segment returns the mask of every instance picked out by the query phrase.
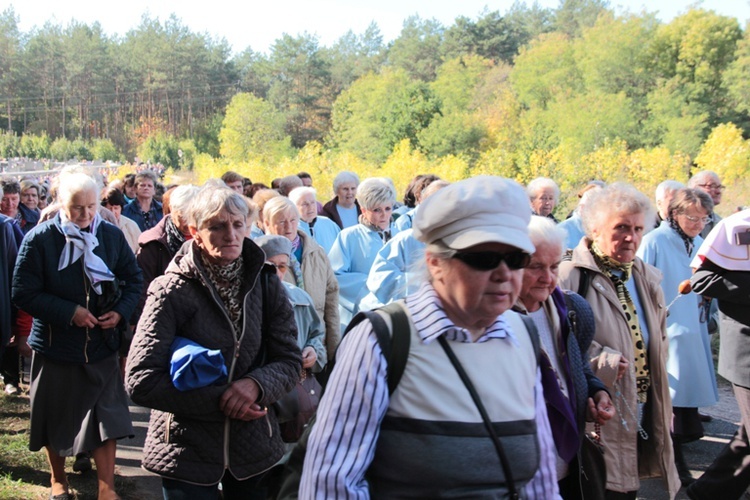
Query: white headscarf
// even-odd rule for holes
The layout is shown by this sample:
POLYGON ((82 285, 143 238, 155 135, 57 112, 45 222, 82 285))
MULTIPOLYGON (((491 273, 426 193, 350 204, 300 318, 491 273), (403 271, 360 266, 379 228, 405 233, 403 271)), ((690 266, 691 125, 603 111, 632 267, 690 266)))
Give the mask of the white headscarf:
POLYGON ((750 209, 746 209, 721 220, 707 236, 699 249, 697 254, 691 263, 691 267, 698 268, 706 258, 718 266, 731 271, 750 271, 750 244, 739 245, 737 239, 737 234, 750 232, 750 209))
POLYGON ((99 244, 96 233, 100 219, 98 213, 93 218, 88 232, 84 232, 75 224, 69 220, 63 209, 59 211, 59 221, 55 218, 55 225, 65 237, 66 242, 59 260, 58 271, 64 269, 75 262, 83 256, 84 271, 96 293, 101 296, 101 281, 113 281, 115 277, 102 259, 93 252, 99 244))

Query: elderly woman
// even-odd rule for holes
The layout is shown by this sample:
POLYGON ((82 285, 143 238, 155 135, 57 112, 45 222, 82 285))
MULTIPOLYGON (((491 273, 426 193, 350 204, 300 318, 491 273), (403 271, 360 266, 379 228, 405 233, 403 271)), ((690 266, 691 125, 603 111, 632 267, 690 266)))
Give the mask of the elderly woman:
POLYGON ((310 236, 328 253, 341 230, 337 224, 327 217, 318 214, 317 210, 316 191, 311 187, 298 187, 291 191, 288 198, 296 205, 300 215, 299 228, 310 236))
MULTIPOLYGON (((703 438, 703 428, 697 408, 714 405, 719 401, 707 324, 708 311, 701 297, 691 292, 670 303, 667 319, 667 327, 669 355, 667 365, 674 417, 673 422, 673 439, 677 469, 683 484, 693 481, 682 452, 682 444, 703 438)), ((713 203, 708 194, 699 190, 684 188, 676 191, 669 205, 668 216, 658 228, 645 236, 637 254, 645 262, 658 268, 663 274, 661 285, 664 296, 670 301, 680 295, 680 283, 692 277, 691 263, 703 240, 699 235, 713 209, 713 203)))
POLYGON ((551 426, 557 450, 557 470, 561 495, 565 498, 581 498, 578 455, 584 436, 584 430, 586 419, 602 425, 614 415, 614 408, 604 384, 594 375, 588 362, 588 350, 594 335, 594 319, 590 308, 583 298, 572 292, 563 293, 557 285, 559 269, 565 249, 566 233, 548 218, 532 215, 529 227, 529 236, 536 249, 524 271, 520 295, 515 308, 533 319, 541 340, 543 373, 550 373, 553 377, 543 378, 544 389, 551 426))
POLYGON ((27 235, 20 250, 13 282, 13 299, 17 306, 35 317, 29 343, 34 351, 31 373, 31 416, 30 449, 34 451, 45 448, 51 470, 52 498, 68 499, 68 485, 64 468, 64 457, 91 450, 96 464, 100 498, 116 498, 114 487, 115 440, 134 435, 117 358, 123 320, 129 318, 138 301, 142 280, 133 255, 120 229, 101 221, 97 213, 99 190, 95 181, 81 172, 61 175, 58 193, 61 209, 54 218, 41 224, 27 235))
POLYGON ((252 201, 258 206, 258 219, 251 225, 250 238, 253 239, 263 236, 265 233, 265 229, 263 225, 264 218, 263 211, 265 204, 273 198, 281 196, 276 190, 264 188, 265 189, 259 189, 252 197, 252 201))
POLYGON ((549 218, 556 222, 558 222, 553 213, 558 201, 560 193, 559 187, 552 179, 544 177, 540 177, 530 181, 527 187, 527 191, 533 214, 549 218))
POLYGON ((354 226, 359 222, 359 217, 362 212, 357 196, 356 198, 359 182, 359 178, 355 173, 347 171, 342 171, 334 178, 333 185, 333 189, 336 196, 324 205, 321 214, 328 217, 342 229, 354 226))
MULTIPOLYGON (((410 328, 394 328, 392 349, 400 345, 403 375, 393 382, 390 364, 398 354, 379 344, 376 323, 363 319, 345 336, 310 435, 301 481, 300 498, 368 498, 368 494, 375 498, 506 498, 519 491, 540 471, 532 498, 557 498, 553 450, 541 387, 534 341, 521 316, 510 310, 520 291, 523 270, 534 248, 526 232, 529 219, 523 188, 514 182, 496 177, 477 177, 445 187, 426 200, 415 218, 414 233, 427 247, 425 260, 429 277, 418 292, 394 304, 410 328), (499 438, 490 438, 495 428, 504 430, 499 438), (477 398, 470 396, 469 384, 477 398), (406 348, 400 342, 407 337, 406 348)), ((393 321, 398 318, 396 311, 375 313, 393 321)))
POLYGON ((647 197, 628 184, 616 183, 592 192, 581 213, 586 235, 572 252, 572 260, 562 262, 560 269, 561 287, 577 291, 590 303, 596 320, 596 331, 590 354, 598 357, 593 362, 594 373, 610 388, 618 417, 601 430, 607 469, 607 489, 612 498, 620 497, 635 498, 640 485, 639 476, 662 476, 672 498, 680 487, 674 462, 670 429, 672 409, 666 370, 667 344, 663 293, 659 285, 661 273, 635 256, 645 231, 650 226, 655 214, 647 197), (622 378, 617 379, 619 361, 622 357, 631 366, 622 378))
POLYGON ((327 353, 324 345, 325 331, 319 316, 315 311, 312 298, 305 291, 294 285, 283 280, 291 264, 292 244, 288 239, 282 236, 266 235, 255 240, 256 244, 263 250, 266 256, 266 261, 274 267, 279 278, 282 282, 294 311, 294 316, 298 331, 297 342, 302 354, 302 369, 320 373, 327 363, 327 353))
POLYGON ((269 267, 264 270, 265 254, 250 240, 245 238, 248 208, 243 196, 227 187, 205 186, 193 200, 188 218, 192 242, 181 247, 164 275, 152 282, 142 320, 138 325, 128 361, 126 386, 134 402, 153 409, 144 450, 143 467, 161 476, 165 498, 218 499, 217 484, 221 482, 225 499, 250 498, 256 489, 260 475, 278 461, 284 450, 275 415, 266 408, 293 388, 302 368, 292 310, 281 284, 269 267), (169 370, 174 340, 191 341, 200 349, 219 350, 222 356, 215 363, 226 368, 226 375, 212 382, 195 383, 179 391, 169 370))
POLYGON ((391 215, 395 197, 395 191, 388 182, 380 178, 369 178, 362 182, 358 188, 357 199, 362 211, 358 224, 343 230, 336 240, 328 256, 339 283, 340 289, 339 310, 342 330, 360 309, 360 303, 368 292, 366 282, 373 263, 379 250, 389 241, 392 235, 391 224, 391 215))
POLYGON ((291 264, 285 279, 307 292, 312 298, 318 315, 326 326, 325 344, 328 356, 332 358, 340 339, 339 314, 338 310, 339 296, 339 286, 330 263, 323 249, 316 243, 314 239, 298 228, 299 215, 296 206, 289 198, 278 196, 265 203, 263 214, 265 227, 268 234, 286 237, 292 244, 291 264))

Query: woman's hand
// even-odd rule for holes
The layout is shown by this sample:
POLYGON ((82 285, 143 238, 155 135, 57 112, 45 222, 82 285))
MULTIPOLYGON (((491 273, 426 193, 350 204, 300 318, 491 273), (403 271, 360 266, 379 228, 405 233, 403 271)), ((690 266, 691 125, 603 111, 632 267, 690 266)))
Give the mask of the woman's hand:
POLYGON ((608 393, 602 390, 597 392, 596 392, 593 398, 588 398, 588 403, 587 420, 595 422, 601 425, 605 424, 610 419, 615 415, 615 409, 610 398, 608 393))
POLYGON ((103 329, 108 329, 116 327, 122 318, 122 317, 119 313, 114 311, 110 311, 102 315, 98 318, 99 326, 103 329))
POLYGON ((28 336, 17 336, 17 345, 18 351, 20 355, 28 358, 32 356, 32 350, 28 343, 28 336))
POLYGON ((227 417, 242 420, 248 421, 263 417, 267 414, 267 408, 262 408, 256 402, 260 394, 260 390, 256 382, 250 378, 242 378, 232 383, 222 395, 220 399, 220 408, 227 417))
POLYGON ((79 305, 76 309, 72 320, 73 324, 79 327, 84 328, 94 328, 99 322, 96 317, 91 314, 87 309, 79 305))
POLYGON ((618 368, 618 372, 616 380, 620 380, 625 374, 629 368, 629 363, 622 355, 619 360, 618 368))
POLYGON ((314 365, 317 360, 317 356, 312 346, 306 346, 302 351, 302 367, 305 369, 309 369, 314 365))

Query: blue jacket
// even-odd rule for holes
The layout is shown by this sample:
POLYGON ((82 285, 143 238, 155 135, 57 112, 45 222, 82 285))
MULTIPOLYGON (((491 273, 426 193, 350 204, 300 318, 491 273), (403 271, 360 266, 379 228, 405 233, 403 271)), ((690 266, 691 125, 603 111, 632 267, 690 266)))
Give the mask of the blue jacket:
MULTIPOLYGON (((667 328, 669 356, 666 362, 673 407, 704 407, 718 403, 718 393, 714 370, 714 366, 706 322, 701 322, 699 305, 701 298, 692 292, 677 299, 669 306, 667 318, 667 328)), ((693 251, 688 256, 682 239, 666 220, 658 228, 645 235, 639 248, 637 254, 643 261, 656 267, 664 274, 660 285, 668 305, 677 295, 680 282, 691 279, 693 272, 690 264, 703 240, 699 236, 695 238, 693 251)))
POLYGON ((122 214, 137 223, 142 232, 154 227, 163 218, 162 204, 152 198, 150 207, 148 212, 150 221, 146 221, 137 199, 136 199, 125 206, 122 210, 122 214))
MULTIPOLYGON (((18 256, 12 287, 13 300, 16 305, 34 317, 29 343, 34 350, 53 360, 70 363, 93 363, 117 352, 117 347, 112 344, 112 330, 104 331, 97 327, 88 330, 71 324, 77 306, 87 307, 87 300, 82 259, 58 272, 58 264, 66 239, 54 223, 59 220, 59 215, 53 219, 40 224, 25 237, 18 256)), ((96 234, 99 244, 94 251, 122 283, 122 296, 113 309, 120 314, 125 321, 131 316, 138 302, 142 284, 142 274, 122 232, 112 224, 102 221, 98 226, 96 234)), ((97 294, 90 290, 88 308, 95 317, 100 315, 96 302, 97 294)))

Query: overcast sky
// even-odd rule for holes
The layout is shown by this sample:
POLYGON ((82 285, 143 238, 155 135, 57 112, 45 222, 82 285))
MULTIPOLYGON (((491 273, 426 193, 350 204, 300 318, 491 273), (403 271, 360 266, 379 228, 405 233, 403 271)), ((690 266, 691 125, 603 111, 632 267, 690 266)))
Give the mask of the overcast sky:
MULTIPOLYGON (((460 15, 475 19, 485 7, 504 12, 512 5, 513 0, 414 0, 248 0, 244 2, 233 0, 118 0, 111 2, 100 0, 28 0, 11 2, 0 0, 1 11, 12 6, 20 20, 19 28, 26 33, 48 21, 65 26, 73 19, 90 25, 98 21, 107 35, 122 35, 139 25, 142 16, 147 13, 153 18, 165 20, 173 13, 194 32, 206 32, 215 37, 227 39, 236 54, 249 47, 258 52, 267 52, 272 43, 284 33, 295 35, 305 32, 318 35, 322 45, 328 46, 350 29, 359 34, 373 21, 377 23, 386 43, 397 37, 406 18, 416 13, 423 18, 435 18, 448 27, 460 15)), ((666 22, 695 4, 737 18, 743 28, 750 17, 750 0, 715 0, 700 2, 685 0, 651 1, 646 9, 644 0, 612 0, 611 4, 620 12, 657 11, 659 18, 666 22)), ((543 7, 557 7, 559 0, 538 0, 543 7)))

